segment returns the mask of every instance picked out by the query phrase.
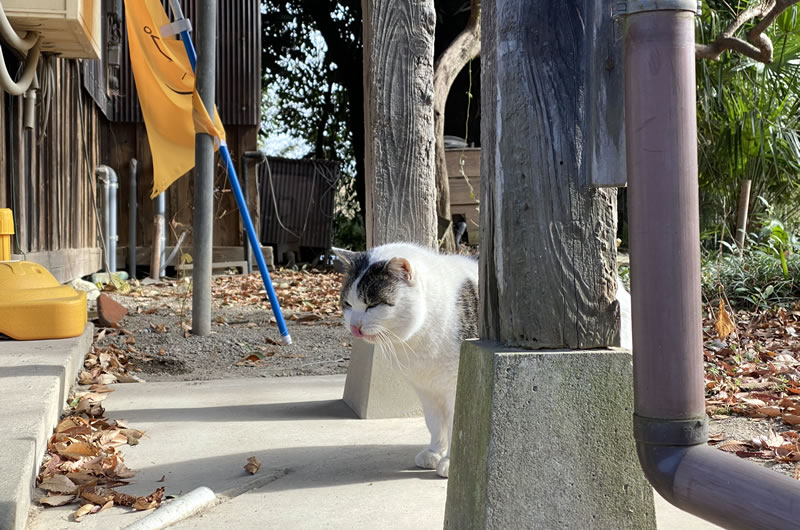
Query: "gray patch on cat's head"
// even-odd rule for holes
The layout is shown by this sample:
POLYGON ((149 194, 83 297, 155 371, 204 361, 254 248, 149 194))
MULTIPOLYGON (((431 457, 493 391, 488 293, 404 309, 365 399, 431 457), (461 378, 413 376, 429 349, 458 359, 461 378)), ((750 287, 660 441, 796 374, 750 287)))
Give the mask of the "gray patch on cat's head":
POLYGON ((365 302, 368 306, 381 304, 394 305, 398 288, 403 280, 399 276, 390 269, 390 261, 378 261, 369 265, 357 285, 357 294, 359 299, 365 302))
POLYGON ((462 340, 478 337, 478 287, 475 282, 468 280, 461 284, 458 294, 457 305, 457 309, 459 313, 459 335, 462 340))
POLYGON ((368 254, 364 252, 349 256, 344 269, 344 275, 340 297, 340 305, 343 305, 346 297, 353 285, 369 266, 369 258, 368 254))

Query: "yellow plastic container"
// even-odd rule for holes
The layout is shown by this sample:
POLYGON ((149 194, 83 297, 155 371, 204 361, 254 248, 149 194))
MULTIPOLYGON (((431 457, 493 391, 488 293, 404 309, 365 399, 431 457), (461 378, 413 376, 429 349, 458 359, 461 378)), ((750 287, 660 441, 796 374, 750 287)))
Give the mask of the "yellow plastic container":
POLYGON ((3 207, 0 211, 0 261, 7 261, 11 259, 10 253, 11 247, 11 237, 14 233, 14 227, 12 210, 3 207))
POLYGON ((60 284, 46 268, 36 263, 25 261, 8 261, 10 257, 10 237, 14 232, 11 211, 7 209, 0 209, 0 332, 14 339, 26 340, 58 339, 78 336, 83 332, 87 322, 87 312, 86 293, 60 284))

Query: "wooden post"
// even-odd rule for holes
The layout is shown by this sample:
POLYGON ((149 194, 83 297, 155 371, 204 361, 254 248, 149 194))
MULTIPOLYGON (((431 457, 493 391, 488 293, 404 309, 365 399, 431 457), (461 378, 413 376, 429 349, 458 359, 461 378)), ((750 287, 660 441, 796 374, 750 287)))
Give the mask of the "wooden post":
POLYGON ((591 138, 618 129, 607 120, 622 120, 598 101, 598 93, 610 94, 605 82, 620 84, 621 68, 610 61, 608 74, 593 80, 594 52, 613 49, 605 44, 612 38, 610 14, 589 2, 552 2, 541 0, 482 0, 482 135, 481 168, 480 341, 465 342, 460 360, 445 528, 511 528, 523 523, 530 528, 655 528, 651 488, 639 468, 632 431, 633 385, 631 352, 619 349, 620 309, 616 299, 616 190, 596 186, 606 180, 593 172, 625 172, 618 144, 591 138))
POLYGON ((414 242, 433 248, 437 238, 436 197, 434 174, 433 85, 433 52, 435 17, 433 0, 363 0, 364 86, 365 128, 366 132, 365 163, 367 178, 367 246, 371 247, 394 241, 414 242))
MULTIPOLYGON (((363 0, 364 84, 365 137, 366 199, 366 222, 368 248, 395 241, 413 242, 433 248, 437 241, 436 195, 434 169, 433 76, 435 13, 433 0, 363 0)), ((417 397, 382 355, 375 355, 373 346, 355 340, 344 392, 344 400, 362 418, 403 416, 418 413, 420 409, 417 397)))
POLYGON ((506 35, 498 29, 483 46, 482 119, 489 125, 482 128, 482 184, 481 215, 481 337, 518 347, 584 349, 617 344, 619 316, 614 302, 616 286, 616 190, 592 187, 591 166, 584 158, 585 144, 595 132, 592 126, 594 93, 587 91, 587 62, 593 48, 583 24, 592 27, 594 23, 581 15, 608 16, 573 4, 536 2, 514 14, 500 14, 502 4, 512 11, 517 0, 498 0, 489 21, 484 19, 484 29, 498 23, 510 29, 528 27, 530 34, 518 29, 506 35))
POLYGON ((742 183, 740 191, 737 216, 737 227, 735 239, 739 252, 740 257, 742 256, 745 244, 746 233, 749 205, 749 201, 751 185, 751 179, 745 179, 742 183))

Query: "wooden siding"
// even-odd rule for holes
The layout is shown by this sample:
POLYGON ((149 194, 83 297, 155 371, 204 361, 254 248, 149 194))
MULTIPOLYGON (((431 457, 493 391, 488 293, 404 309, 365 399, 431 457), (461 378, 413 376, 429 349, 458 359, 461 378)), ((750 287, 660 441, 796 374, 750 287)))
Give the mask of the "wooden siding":
MULTIPOLYGON (((38 122, 43 116, 42 95, 37 106, 37 124, 32 130, 23 129, 23 97, 0 96, 0 118, 3 124, 0 146, 0 207, 13 208, 16 219, 16 243, 23 252, 40 261, 57 262, 75 254, 62 252, 68 250, 85 249, 93 258, 88 261, 82 257, 76 257, 79 266, 64 265, 71 274, 83 275, 98 269, 100 254, 89 250, 98 247, 93 198, 97 191, 93 172, 98 162, 100 150, 100 130, 103 119, 90 98, 80 91, 77 61, 48 58, 52 78, 49 116, 41 129, 38 122), (84 155, 84 140, 88 159, 84 155)), ((46 75, 39 82, 47 83, 46 75)), ((15 244, 11 253, 18 252, 15 244)))
MULTIPOLYGON (((109 142, 104 159, 108 164, 115 168, 120 178, 118 229, 120 247, 128 247, 129 210, 128 201, 130 186, 129 162, 132 157, 138 160, 137 198, 138 205, 137 220, 137 247, 152 246, 153 235, 154 200, 150 198, 153 185, 152 159, 144 123, 114 123, 109 125, 109 142)), ((240 216, 223 166, 218 157, 215 177, 213 246, 238 246, 243 244, 244 238, 240 216)), ((183 231, 188 232, 183 244, 184 251, 191 252, 194 182, 192 170, 167 189, 166 195, 167 246, 173 246, 183 231)), ((257 129, 253 127, 226 127, 228 145, 242 184, 244 180, 240 165, 242 152, 257 148, 257 129)), ((249 207, 255 226, 259 227, 259 210, 257 196, 255 171, 250 163, 250 202, 249 207)), ((118 262, 118 269, 125 266, 125 260, 118 262)))

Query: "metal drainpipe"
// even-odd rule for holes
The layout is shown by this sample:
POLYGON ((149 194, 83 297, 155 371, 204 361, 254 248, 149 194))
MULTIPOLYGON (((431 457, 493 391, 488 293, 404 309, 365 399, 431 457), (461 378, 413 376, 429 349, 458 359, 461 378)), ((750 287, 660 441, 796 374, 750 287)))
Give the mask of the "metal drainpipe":
POLYGON ((155 215, 160 216, 163 221, 160 225, 160 230, 158 236, 161 242, 160 255, 159 261, 160 265, 159 273, 159 277, 163 277, 165 275, 166 261, 166 200, 165 191, 156 196, 155 207, 155 215))
MULTIPOLYGON (((249 208, 250 202, 250 194, 248 161, 252 159, 255 168, 266 160, 266 155, 260 151, 245 151, 241 157, 241 169, 243 176, 243 183, 245 198, 245 202, 249 208)), ((253 269, 252 264, 253 259, 252 250, 246 235, 243 242, 248 274, 252 273, 253 269)))
POLYGON ((800 482, 708 447, 704 398, 701 321, 699 215, 697 171, 694 27, 695 1, 627 1, 624 57, 628 190, 630 225, 635 404, 634 431, 640 463, 649 480, 660 494, 678 507, 726 528, 800 528, 800 482))
POLYGON ((111 167, 104 165, 98 165, 95 172, 99 179, 104 185, 104 221, 106 253, 106 260, 107 272, 111 273, 116 272, 116 249, 118 237, 117 232, 117 194, 119 185, 117 174, 111 167))
POLYGON ((137 232, 136 228, 137 218, 137 209, 138 205, 137 198, 137 184, 138 162, 135 158, 131 158, 129 165, 129 195, 128 199, 129 207, 128 236, 128 264, 129 276, 132 280, 136 278, 136 240, 137 232))

